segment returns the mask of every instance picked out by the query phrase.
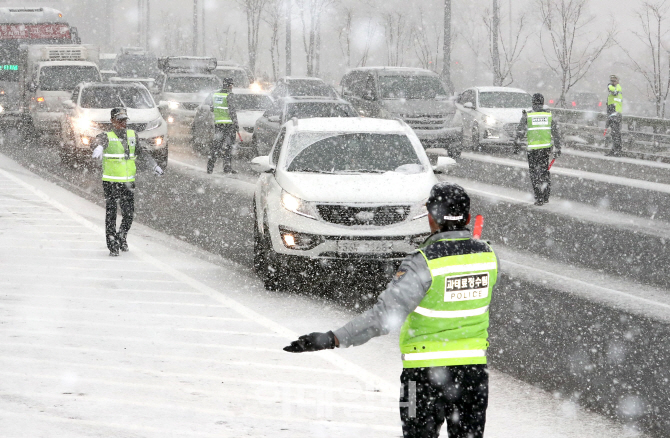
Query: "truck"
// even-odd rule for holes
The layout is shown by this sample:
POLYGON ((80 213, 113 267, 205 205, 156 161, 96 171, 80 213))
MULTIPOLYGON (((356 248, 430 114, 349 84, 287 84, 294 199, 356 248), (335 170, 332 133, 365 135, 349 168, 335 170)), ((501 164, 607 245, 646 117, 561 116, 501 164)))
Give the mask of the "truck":
POLYGON ((217 64, 216 58, 206 57, 180 56, 159 58, 158 67, 162 71, 157 80, 154 90, 161 112, 170 125, 178 124, 190 127, 194 120, 197 108, 201 105, 208 95, 221 87, 222 82, 220 78, 214 74, 217 64))
POLYGON ((33 44, 80 44, 77 28, 70 26, 63 13, 55 9, 46 7, 0 7, 0 127, 20 123, 23 117, 20 110, 21 96, 19 85, 19 78, 21 73, 19 62, 21 46, 33 44))
POLYGON ((24 126, 38 135, 51 135, 56 139, 60 134, 61 120, 66 110, 62 103, 71 99, 73 91, 80 82, 101 82, 101 77, 98 65, 99 51, 96 45, 68 45, 24 45, 20 47, 19 72, 20 109, 23 120, 24 126))

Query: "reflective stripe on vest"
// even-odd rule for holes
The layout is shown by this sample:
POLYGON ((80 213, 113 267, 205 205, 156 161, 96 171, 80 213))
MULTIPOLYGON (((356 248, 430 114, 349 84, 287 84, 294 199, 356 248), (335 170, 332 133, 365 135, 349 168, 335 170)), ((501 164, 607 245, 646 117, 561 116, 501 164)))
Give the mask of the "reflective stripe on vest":
POLYGON ((620 84, 618 83, 616 87, 610 84, 608 87, 608 94, 607 105, 615 105, 615 112, 622 113, 622 104, 623 100, 622 91, 620 84))
POLYGON ((122 141, 113 131, 107 132, 108 142, 108 146, 104 149, 102 163, 103 171, 102 180, 112 182, 130 182, 135 181, 136 171, 135 159, 136 137, 134 130, 126 130, 129 154, 127 159, 122 141))
POLYGON ((464 239, 450 239, 434 242, 420 250, 425 258, 432 277, 431 287, 419 305, 407 318, 401 330, 400 345, 404 368, 485 364, 488 344, 489 307, 493 288, 497 279, 497 261, 495 255, 489 245, 482 241, 466 238, 464 239))
POLYGON ((550 148, 552 145, 552 137, 551 133, 552 115, 548 112, 529 112, 527 115, 527 136, 528 142, 527 149, 532 150, 537 149, 550 148))
POLYGON ((228 93, 213 93, 213 105, 215 124, 232 124, 232 120, 229 113, 228 100, 228 93))

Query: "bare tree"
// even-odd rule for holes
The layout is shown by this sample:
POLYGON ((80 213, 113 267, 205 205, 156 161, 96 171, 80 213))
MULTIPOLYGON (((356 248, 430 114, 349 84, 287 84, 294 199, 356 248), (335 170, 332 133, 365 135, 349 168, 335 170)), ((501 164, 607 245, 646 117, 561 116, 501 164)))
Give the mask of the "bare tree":
POLYGON ((452 40, 451 21, 452 17, 451 8, 451 0, 444 0, 444 10, 443 41, 443 56, 442 79, 446 86, 447 90, 450 94, 454 92, 454 86, 451 77, 451 52, 452 40))
POLYGON ((542 52, 548 67, 559 76, 561 87, 559 105, 564 107, 566 93, 587 74, 594 61, 599 57, 604 49, 612 44, 614 35, 613 31, 609 31, 603 36, 594 39, 588 34, 587 30, 595 17, 587 13, 588 0, 537 0, 538 7, 548 38, 543 39, 544 32, 540 32, 540 37, 543 48, 542 52), (546 51, 544 45, 548 45, 546 51))
POLYGON ((416 55, 422 67, 429 70, 437 71, 438 67, 438 61, 441 38, 439 30, 433 24, 433 29, 434 41, 429 30, 429 26, 426 24, 423 10, 420 6, 418 9, 419 15, 419 25, 414 27, 412 31, 412 41, 416 55))
POLYGON ((405 16, 399 12, 384 14, 383 16, 387 49, 387 62, 389 66, 398 66, 402 65, 408 38, 407 32, 408 26, 405 16))
POLYGON ((268 0, 237 0, 245 12, 247 24, 247 45, 249 60, 249 67, 253 73, 255 71, 259 38, 260 23, 262 15, 268 0))
POLYGON ((320 67, 321 39, 321 17, 326 10, 335 3, 335 0, 297 0, 300 11, 301 20, 303 28, 303 44, 306 56, 307 72, 307 76, 318 76, 320 67))
POLYGON ((642 32, 632 32, 646 46, 648 57, 645 62, 640 62, 617 42, 629 58, 634 71, 641 74, 646 79, 648 92, 655 102, 657 117, 663 118, 665 114, 665 103, 670 90, 670 76, 664 62, 665 55, 668 51, 663 42, 667 37, 669 30, 662 25, 669 13, 667 1, 665 0, 655 3, 644 3, 636 13, 642 28, 642 32))
POLYGON ((356 66, 360 67, 364 67, 367 63, 372 42, 373 38, 377 31, 377 24, 373 20, 371 16, 368 20, 366 36, 365 45, 363 49, 361 59, 357 62, 356 66))
POLYGON ((500 25, 501 23, 499 11, 498 0, 493 0, 492 11, 486 10, 483 17, 484 23, 488 31, 489 41, 490 62, 489 66, 492 70, 493 74, 493 85, 498 86, 508 86, 513 83, 513 68, 527 44, 529 34, 523 31, 526 25, 524 14, 515 20, 516 26, 509 22, 511 39, 506 44, 500 33, 500 25), (499 50, 502 49, 502 57, 499 50))
POLYGON ((271 59, 273 78, 275 82, 278 79, 279 73, 279 45, 281 20, 285 17, 284 6, 285 0, 268 0, 267 9, 264 20, 270 28, 270 48, 269 48, 271 59))
POLYGON ((351 37, 353 18, 353 8, 349 7, 344 7, 342 15, 344 18, 344 22, 342 27, 340 27, 339 33, 338 37, 342 54, 345 58, 347 67, 351 67, 351 37))
POLYGON ((233 58, 234 54, 237 50, 237 30, 231 30, 231 26, 228 26, 224 28, 216 28, 215 32, 217 43, 218 52, 217 57, 224 60, 228 60, 233 58))

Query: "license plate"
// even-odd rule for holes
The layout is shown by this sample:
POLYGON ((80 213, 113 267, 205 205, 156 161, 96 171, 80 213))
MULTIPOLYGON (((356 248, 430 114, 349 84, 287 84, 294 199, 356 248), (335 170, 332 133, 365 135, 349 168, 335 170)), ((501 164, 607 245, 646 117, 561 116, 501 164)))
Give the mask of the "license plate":
POLYGON ((343 253, 385 253, 392 252, 393 246, 393 242, 383 241, 337 241, 337 251, 343 253))

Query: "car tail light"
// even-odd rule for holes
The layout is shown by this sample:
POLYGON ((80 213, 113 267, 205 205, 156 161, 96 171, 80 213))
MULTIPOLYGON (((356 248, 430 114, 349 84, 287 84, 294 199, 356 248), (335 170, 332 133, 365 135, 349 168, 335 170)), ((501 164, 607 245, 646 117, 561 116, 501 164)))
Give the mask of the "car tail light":
POLYGON ((602 102, 601 100, 598 104, 599 107, 602 107, 602 102))
POLYGON ((38 102, 43 102, 45 101, 44 97, 37 97, 36 100, 38 102))
POLYGON ((572 106, 575 107, 576 107, 576 102, 574 101, 572 101, 572 106))
POLYGON ((554 104, 554 100, 552 99, 550 100, 549 101, 550 104, 554 104))

